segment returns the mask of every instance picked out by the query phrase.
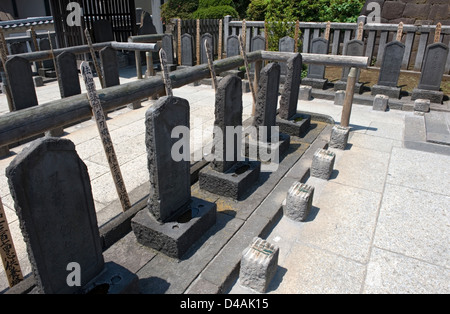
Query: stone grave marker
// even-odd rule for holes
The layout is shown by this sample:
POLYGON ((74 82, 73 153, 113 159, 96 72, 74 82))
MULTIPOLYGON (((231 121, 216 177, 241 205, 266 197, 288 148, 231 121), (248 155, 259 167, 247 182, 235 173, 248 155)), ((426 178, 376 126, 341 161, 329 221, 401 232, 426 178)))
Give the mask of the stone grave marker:
POLYGON ((445 66, 450 48, 444 44, 440 43, 435 43, 427 46, 418 87, 414 89, 411 98, 412 100, 421 99, 428 99, 434 103, 442 103, 443 99, 443 92, 440 91, 440 87, 442 82, 442 78, 445 70, 445 66))
POLYGON ((70 140, 54 138, 44 138, 36 141, 22 151, 13 161, 6 171, 10 188, 15 204, 16 211, 21 222, 20 226, 25 239, 33 272, 39 293, 54 294, 85 293, 99 285, 109 283, 109 293, 119 292, 112 285, 111 279, 118 276, 126 287, 130 284, 137 285, 137 277, 125 270, 108 272, 104 262, 94 203, 92 196, 90 181, 87 168, 76 152, 74 144, 70 140), (69 284, 73 265, 77 266, 80 271, 79 286, 69 284), (132 282, 125 283, 127 275, 132 282))
POLYGON ((115 49, 111 47, 104 47, 100 52, 100 57, 102 68, 102 73, 105 85, 105 88, 120 85, 119 66, 118 64, 117 53, 115 49))
POLYGON ((162 37, 162 50, 163 48, 166 53, 167 59, 167 64, 173 66, 175 62, 174 61, 174 54, 173 43, 173 39, 172 35, 168 34, 164 34, 162 37))
MULTIPOLYGON (((325 89, 328 81, 325 77, 325 73, 326 67, 322 65, 317 65, 311 64, 308 68, 308 73, 307 77, 303 80, 303 84, 311 86, 318 89, 325 89)), ((323 38, 314 38, 311 43, 310 53, 317 54, 328 54, 329 48, 329 41, 323 38)))
MULTIPOLYGON (((292 52, 292 54, 295 50, 295 41, 292 37, 286 36, 279 40, 279 51, 282 52, 292 52)), ((281 64, 280 62, 281 68, 281 75, 286 75, 287 70, 286 65, 283 61, 281 64)))
POLYGON ((26 43, 22 42, 15 42, 10 44, 10 54, 13 55, 24 53, 28 52, 28 49, 26 43))
POLYGON ((191 197, 190 154, 189 133, 190 119, 189 104, 187 100, 171 96, 161 98, 146 112, 146 142, 148 157, 148 168, 150 176, 150 193, 147 208, 138 213, 132 221, 132 227, 137 239, 141 244, 162 252, 171 257, 180 258, 199 237, 216 222, 216 205, 208 202, 191 197), (184 132, 181 140, 172 138, 172 132, 177 130, 184 132), (182 159, 173 155, 174 151, 181 154, 182 159), (179 147, 179 141, 184 145, 179 147))
POLYGON ((254 51, 265 50, 266 41, 264 36, 258 35, 251 38, 251 49, 252 53, 254 51))
POLYGON ((397 87, 404 54, 405 50, 405 45, 399 41, 392 41, 386 45, 383 58, 379 76, 378 83, 372 87, 372 95, 376 95, 380 94, 399 99, 400 98, 401 88, 397 87))
POLYGON ((138 35, 144 35, 153 34, 157 34, 157 31, 153 23, 151 15, 147 12, 143 12, 143 13, 141 16, 141 23, 140 27, 138 31, 138 35))
POLYGON ((238 76, 230 75, 221 80, 216 91, 215 118, 215 127, 221 130, 222 136, 218 134, 214 137, 213 150, 212 152, 215 157, 211 164, 211 167, 207 167, 202 170, 199 175, 200 188, 210 192, 235 199, 240 199, 249 188, 258 180, 260 172, 260 163, 258 162, 247 160, 243 157, 242 150, 242 116, 243 112, 242 93, 242 81, 238 76))
MULTIPOLYGON (((363 56, 364 52, 364 42, 357 39, 348 41, 345 45, 344 50, 345 51, 344 55, 349 56, 363 56)), ((347 82, 347 78, 350 72, 350 67, 344 67, 342 72, 342 76, 340 80, 335 83, 335 91, 342 90, 346 90, 347 82)), ((360 71, 358 71, 355 88, 355 92, 362 93, 363 84, 359 83, 360 71)))
POLYGON ((194 55, 195 57, 194 48, 194 41, 193 37, 189 34, 183 34, 181 37, 181 65, 184 66, 192 66, 195 64, 194 55))
POLYGON ((93 27, 95 42, 98 43, 114 41, 114 37, 112 25, 110 21, 105 19, 101 19, 93 22, 93 27))
POLYGON ((227 57, 239 56, 240 54, 240 45, 238 36, 234 35, 232 35, 227 38, 227 57))
POLYGON ((38 102, 32 77, 31 65, 28 60, 18 56, 14 56, 6 62, 5 67, 8 74, 10 91, 13 104, 13 107, 15 111, 24 109, 36 106, 38 106, 38 102))
MULTIPOLYGON (((43 69, 40 69, 40 76, 46 77, 45 76, 45 71, 52 69, 54 69, 54 64, 52 60, 44 60, 43 63, 43 69)), ((41 38, 39 42, 39 47, 40 51, 47 51, 51 50, 51 47, 50 42, 48 38, 41 38)))
MULTIPOLYGON (((205 43, 203 42, 208 41, 210 46, 210 47, 214 47, 213 38, 211 34, 207 33, 206 33, 201 36, 201 43, 200 47, 201 55, 201 64, 206 64, 208 63, 208 59, 206 53, 205 43)), ((213 50, 212 48, 211 53, 212 55, 210 56, 213 61, 213 50)))
POLYGON ((75 54, 65 51, 56 57, 56 63, 59 71, 58 80, 61 98, 65 98, 81 94, 81 89, 79 81, 78 69, 77 62, 75 54))

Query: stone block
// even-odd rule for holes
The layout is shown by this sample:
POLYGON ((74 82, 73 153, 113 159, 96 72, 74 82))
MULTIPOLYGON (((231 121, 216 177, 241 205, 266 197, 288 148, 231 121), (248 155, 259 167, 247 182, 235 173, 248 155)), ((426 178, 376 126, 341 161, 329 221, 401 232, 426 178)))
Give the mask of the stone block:
POLYGON ((430 111, 430 100, 426 99, 417 99, 416 101, 415 99, 414 109, 415 111, 424 112, 426 113, 430 111))
POLYGON ((286 204, 283 208, 284 215, 289 218, 295 221, 300 222, 304 222, 308 217, 311 211, 314 194, 314 187, 309 186, 300 182, 296 182, 290 189, 286 200, 286 204))
POLYGON ((266 142, 262 141, 257 141, 252 138, 252 136, 247 136, 245 144, 245 156, 246 156, 254 160, 256 156, 253 156, 253 152, 257 152, 257 159, 263 161, 268 162, 267 158, 271 156, 281 156, 285 154, 289 150, 290 146, 290 135, 283 133, 279 133, 279 141, 275 143, 266 142))
MULTIPOLYGON (((345 91, 347 87, 347 82, 345 81, 341 81, 342 80, 335 82, 334 88, 336 92, 341 90, 345 91)), ((356 82, 354 92, 356 94, 362 94, 364 85, 361 83, 356 82)))
POLYGON ((165 254, 170 257, 180 259, 199 238, 216 223, 217 208, 216 204, 195 198, 192 198, 189 206, 189 210, 175 221, 169 222, 162 224, 159 222, 145 209, 138 213, 132 220, 131 225, 138 242, 144 246, 152 248, 165 254))
POLYGON ((309 101, 313 99, 312 96, 312 86, 300 86, 299 98, 297 99, 302 100, 304 100, 309 101))
POLYGON ((314 155, 313 158, 311 170, 311 176, 325 180, 329 180, 332 174, 336 158, 335 153, 323 149, 319 149, 314 155))
POLYGON ((337 92, 336 90, 335 96, 334 105, 341 106, 343 106, 345 98, 345 94, 346 94, 345 90, 338 90, 337 92))
POLYGON ((243 162, 239 162, 227 171, 223 173, 214 170, 210 167, 206 167, 199 172, 199 184, 201 189, 219 195, 232 198, 239 201, 251 187, 258 181, 261 170, 261 163, 256 161, 247 161, 243 162))
POLYGON ((239 281, 241 285, 252 289, 258 292, 263 293, 267 292, 268 287, 275 275, 278 268, 279 248, 259 238, 254 238, 253 242, 248 248, 244 250, 241 261, 239 281))
POLYGON ((415 90, 414 88, 411 96, 411 100, 423 99, 427 99, 434 103, 442 104, 444 95, 444 93, 440 91, 436 91, 421 89, 416 88, 415 90))
POLYGON ((346 146, 347 146, 350 130, 350 128, 344 127, 337 125, 333 127, 330 140, 329 147, 338 149, 345 150, 346 146))
POLYGON ((278 116, 276 121, 277 125, 280 129, 280 132, 293 136, 300 137, 306 133, 307 133, 311 125, 311 117, 312 116, 298 113, 288 120, 282 119, 278 116))
POLYGON ((429 4, 423 4, 407 3, 404 9, 402 17, 403 16, 409 18, 423 19, 427 19, 428 18, 431 7, 431 5, 429 4))
POLYGON ((139 280, 136 274, 133 273, 121 266, 115 263, 107 262, 102 272, 94 279, 83 288, 83 294, 107 294, 111 295, 124 294, 139 294, 139 280))
POLYGON ((402 2, 394 1, 386 1, 383 6, 381 16, 389 20, 397 18, 400 16, 403 16, 403 12, 405 8, 406 4, 402 2))
POLYGON ((389 103, 389 97, 385 95, 376 95, 374 99, 373 106, 373 110, 378 111, 383 111, 383 112, 387 110, 389 103))
POLYGON ((42 77, 40 76, 34 76, 33 78, 34 86, 36 87, 40 87, 44 85, 44 82, 42 77))
POLYGON ((385 95, 391 98, 396 99, 400 99, 401 90, 402 89, 398 87, 394 87, 379 85, 374 85, 371 89, 371 93, 373 96, 380 95, 385 95))
POLYGON ((243 93, 247 93, 251 92, 250 85, 249 81, 247 80, 242 80, 242 91, 243 93))
POLYGON ((310 86, 315 89, 326 89, 327 83, 328 85, 328 80, 326 79, 309 78, 307 78, 309 77, 302 79, 302 84, 310 86))

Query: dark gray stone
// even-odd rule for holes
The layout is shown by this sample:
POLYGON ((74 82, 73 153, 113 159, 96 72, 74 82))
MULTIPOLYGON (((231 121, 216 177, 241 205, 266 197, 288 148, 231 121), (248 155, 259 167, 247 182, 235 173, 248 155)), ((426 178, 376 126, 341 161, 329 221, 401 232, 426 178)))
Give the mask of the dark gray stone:
POLYGON ((311 124, 311 116, 303 114, 297 113, 289 119, 280 119, 280 117, 277 117, 277 124, 280 128, 280 132, 292 136, 300 137, 308 132, 310 128, 311 124))
POLYGON ((278 268, 279 248, 260 238, 254 238, 250 246, 243 251, 240 268, 239 283, 244 286, 248 287, 261 293, 267 292, 269 285, 276 273, 278 268))
POLYGON ((292 186, 289 191, 286 201, 286 205, 283 206, 283 211, 285 216, 292 220, 299 222, 304 222, 308 217, 311 211, 315 188, 311 186, 309 186, 300 182, 295 182, 292 186))
POLYGON ((266 42, 265 37, 261 36, 262 35, 258 35, 251 38, 251 49, 252 53, 254 51, 265 50, 266 44, 266 42))
POLYGON ((400 99, 401 93, 401 88, 399 87, 392 87, 380 85, 373 85, 371 88, 371 94, 375 96, 376 95, 384 95, 394 99, 400 99))
POLYGON ((15 42, 10 44, 10 54, 13 55, 24 53, 28 52, 27 46, 25 42, 15 42))
POLYGON ((105 83, 105 87, 109 87, 116 86, 120 85, 119 66, 117 56, 117 52, 114 48, 110 47, 104 47, 100 52, 100 58, 102 66, 103 78, 105 83))
MULTIPOLYGON (((356 39, 352 40, 351 40, 346 43, 344 49, 346 57, 347 56, 363 56, 364 54, 364 42, 356 39)), ((346 82, 350 71, 350 67, 344 67, 343 70, 342 74, 341 81, 346 82)), ((359 82, 359 78, 360 74, 359 72, 357 78, 356 82, 359 82)))
POLYGON ((290 58, 287 62, 287 68, 286 79, 281 96, 280 103, 279 118, 287 120, 294 116, 297 112, 298 101, 300 85, 302 81, 301 75, 302 69, 302 57, 300 53, 295 56, 290 58))
POLYGON ((309 86, 315 89, 326 89, 326 88, 328 84, 328 80, 326 79, 321 79, 309 78, 307 77, 302 80, 302 84, 305 85, 309 86))
POLYGON ((138 277, 127 269, 117 264, 112 262, 107 262, 102 272, 83 288, 82 294, 107 294, 111 295, 124 294, 139 294, 139 281, 138 277))
MULTIPOLYGON (((51 47, 50 42, 48 38, 42 38, 41 40, 40 38, 39 45, 40 51, 47 51, 51 50, 51 47)), ((54 65, 53 60, 49 59, 51 60, 44 60, 43 62, 42 60, 44 69, 54 69, 54 65)), ((45 75, 40 75, 43 76, 45 75)))
MULTIPOLYGON (((292 52, 292 54, 295 50, 295 40, 287 35, 279 40, 279 51, 282 52, 292 52)), ((281 65, 281 75, 285 75, 287 72, 287 66, 285 62, 283 62, 279 65, 281 65)))
MULTIPOLYGON (((310 53, 317 54, 328 54, 329 48, 329 41, 323 38, 316 38, 312 40, 311 45, 310 53)), ((311 64, 308 68, 308 73, 307 77, 311 79, 324 80, 325 72, 326 67, 322 65, 317 65, 311 64)))
POLYGON ((280 65, 277 63, 271 63, 264 67, 261 71, 257 99, 255 117, 253 122, 253 126, 258 127, 264 126, 268 128, 264 138, 260 136, 257 138, 261 141, 266 142, 270 142, 271 136, 271 127, 276 125, 276 120, 278 101, 280 74, 280 65))
POLYGON ((181 259, 191 246, 209 229, 216 223, 217 209, 216 204, 195 198, 191 199, 188 204, 189 210, 186 216, 174 221, 162 224, 157 222, 150 214, 147 210, 143 210, 136 215, 132 222, 132 227, 139 243, 143 245, 154 249, 174 258, 181 259))
POLYGON ((397 87, 404 54, 405 50, 405 45, 398 41, 392 41, 386 45, 383 58, 379 76, 378 85, 386 86, 395 88, 397 87))
POLYGON ((167 60, 167 64, 172 65, 175 63, 174 60, 173 38, 171 34, 164 34, 162 37, 162 48, 166 53, 167 60))
MULTIPOLYGON (((200 49, 201 53, 201 64, 206 64, 208 63, 208 59, 206 50, 205 45, 205 41, 208 41, 210 46, 210 47, 214 47, 214 44, 212 35, 208 33, 206 33, 201 36, 201 45, 200 49)), ((211 49, 211 54, 210 56, 212 61, 213 59, 213 49, 211 49)))
POLYGON ((107 42, 114 41, 114 37, 112 25, 110 21, 105 19, 101 19, 93 22, 93 26, 94 38, 96 43, 107 42))
POLYGON ((142 15, 141 16, 141 23, 140 27, 138 31, 138 35, 142 35, 157 34, 157 31, 153 23, 151 15, 147 12, 146 12, 142 15))
POLYGON ((72 53, 66 51, 61 54, 57 56, 56 61, 59 73, 58 78, 60 93, 62 98, 70 97, 72 96, 81 94, 81 89, 79 79, 77 64, 76 56, 72 53))
POLYGON ((15 111, 24 109, 36 106, 38 106, 38 102, 32 77, 32 73, 31 66, 28 60, 18 56, 14 56, 6 62, 5 67, 8 74, 9 80, 9 86, 14 109, 15 111))
POLYGON ((34 275, 40 292, 53 294, 78 292, 80 287, 68 287, 66 280, 69 273, 66 269, 69 263, 77 262, 81 267, 82 274, 81 279, 82 287, 103 270, 104 263, 96 215, 87 168, 83 162, 78 156, 73 143, 69 140, 50 138, 45 138, 36 141, 29 147, 25 148, 13 161, 6 171, 11 192, 22 229, 34 275))
POLYGON ((184 66, 193 66, 194 64, 194 44, 193 37, 189 34, 183 34, 181 37, 181 44, 182 50, 181 48, 182 55, 181 59, 182 57, 181 64, 184 66))
MULTIPOLYGON (((158 222, 167 222, 185 212, 190 201, 191 195, 190 172, 190 160, 174 161, 171 155, 172 147, 180 140, 171 138, 173 129, 180 126, 189 128, 190 124, 189 102, 184 99, 176 97, 163 97, 146 112, 146 126, 147 130, 146 139, 146 143, 148 155, 148 167, 150 174, 150 181, 151 191, 148 203, 148 209, 158 222)), ((189 151, 186 155, 190 156, 189 151)))
POLYGON ((240 44, 238 36, 234 35, 232 35, 227 38, 227 49, 226 53, 227 57, 231 57, 240 55, 240 44))
POLYGON ((427 99, 431 101, 433 103, 442 104, 444 95, 444 93, 440 91, 436 91, 416 88, 415 90, 414 88, 411 96, 411 100, 423 99, 427 99))
POLYGON ((441 43, 435 43, 428 46, 427 47, 422 68, 418 89, 421 89, 435 91, 439 91, 441 84, 443 75, 445 70, 445 66, 449 50, 448 46, 441 43))

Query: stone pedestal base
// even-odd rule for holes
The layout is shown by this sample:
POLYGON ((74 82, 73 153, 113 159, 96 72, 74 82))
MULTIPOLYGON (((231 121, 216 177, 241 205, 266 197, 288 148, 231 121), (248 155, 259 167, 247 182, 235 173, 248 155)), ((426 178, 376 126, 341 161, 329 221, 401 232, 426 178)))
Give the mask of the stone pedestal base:
POLYGON ((274 155, 281 156, 285 154, 289 150, 290 146, 290 136, 284 133, 280 133, 280 138, 278 143, 274 143, 258 142, 254 140, 249 136, 246 137, 245 148, 245 152, 246 156, 252 159, 256 158, 254 155, 256 151, 257 159, 263 161, 268 161, 267 158, 274 155), (270 156, 261 156, 261 151, 268 155, 270 156))
POLYGON ((423 99, 427 99, 429 100, 433 103, 437 103, 442 104, 443 100, 444 93, 439 91, 435 91, 420 89, 414 89, 412 93, 411 100, 423 99))
MULTIPOLYGON (((337 81, 334 86, 334 90, 337 91, 341 90, 346 91, 347 83, 346 81, 337 81)), ((356 83, 355 86, 355 93, 360 94, 362 94, 363 90, 363 86, 365 86, 361 83, 356 83)))
POLYGON ((325 180, 329 180, 332 174, 334 167, 336 156, 333 152, 322 149, 319 149, 314 155, 311 170, 311 176, 325 180))
POLYGON ((390 97, 388 98, 400 99, 401 89, 402 88, 397 87, 393 87, 378 85, 374 85, 371 89, 371 93, 373 96, 378 95, 384 95, 390 97))
POLYGON ((292 220, 299 222, 304 222, 308 217, 311 211, 312 207, 314 192, 315 191, 314 187, 309 186, 300 182, 296 182, 290 189, 286 201, 286 205, 283 206, 283 212, 285 216, 292 220))
POLYGON ((219 195, 232 198, 239 201, 251 187, 258 181, 261 169, 261 163, 256 161, 246 161, 244 162, 240 162, 224 173, 213 170, 211 167, 207 167, 200 171, 199 176, 199 184, 201 189, 219 195))
POLYGON ((278 116, 277 117, 276 122, 280 129, 280 132, 293 136, 300 137, 306 133, 307 133, 311 125, 311 116, 302 114, 295 114, 292 118, 288 120, 282 119, 278 116))
POLYGON ((161 224, 150 214, 148 209, 144 209, 135 216, 131 222, 132 228, 139 243, 147 247, 154 249, 174 258, 180 259, 199 238, 216 223, 217 205, 197 198, 192 198, 189 212, 181 217, 177 221, 161 224))
POLYGON ((346 146, 347 146, 350 132, 350 128, 344 127, 337 125, 333 127, 330 140, 329 147, 334 148, 340 149, 341 150, 345 150, 346 146))
POLYGON ((94 279, 83 288, 82 294, 108 294, 112 295, 121 294, 139 294, 139 280, 136 274, 133 273, 121 266, 114 263, 110 262, 105 264, 104 270, 94 279))
POLYGON ((300 86, 299 95, 299 100, 304 100, 309 101, 313 99, 312 94, 312 87, 310 86, 300 86))
POLYGON ((302 85, 306 85, 310 86, 315 89, 326 89, 328 82, 328 81, 329 80, 325 79, 305 78, 303 79, 302 80, 302 85))

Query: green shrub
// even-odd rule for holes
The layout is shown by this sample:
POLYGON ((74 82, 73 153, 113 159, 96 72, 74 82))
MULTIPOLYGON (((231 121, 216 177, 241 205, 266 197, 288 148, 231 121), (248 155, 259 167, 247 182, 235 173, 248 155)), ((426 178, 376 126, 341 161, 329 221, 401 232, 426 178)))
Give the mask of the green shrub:
POLYGON ((221 19, 226 16, 229 15, 235 18, 238 18, 238 14, 236 10, 231 6, 226 5, 224 6, 209 7, 207 8, 199 9, 192 14, 192 18, 195 19, 221 19))
POLYGON ((190 19, 192 14, 198 7, 198 0, 170 0, 161 6, 161 15, 163 22, 166 22, 173 18, 190 19))
POLYGON ((212 7, 225 6, 225 5, 234 7, 234 4, 232 0, 199 0, 199 3, 198 8, 201 9, 212 7))
POLYGON ((247 17, 249 20, 256 21, 263 21, 265 20, 267 8, 269 0, 252 0, 249 5, 247 11, 247 17))

